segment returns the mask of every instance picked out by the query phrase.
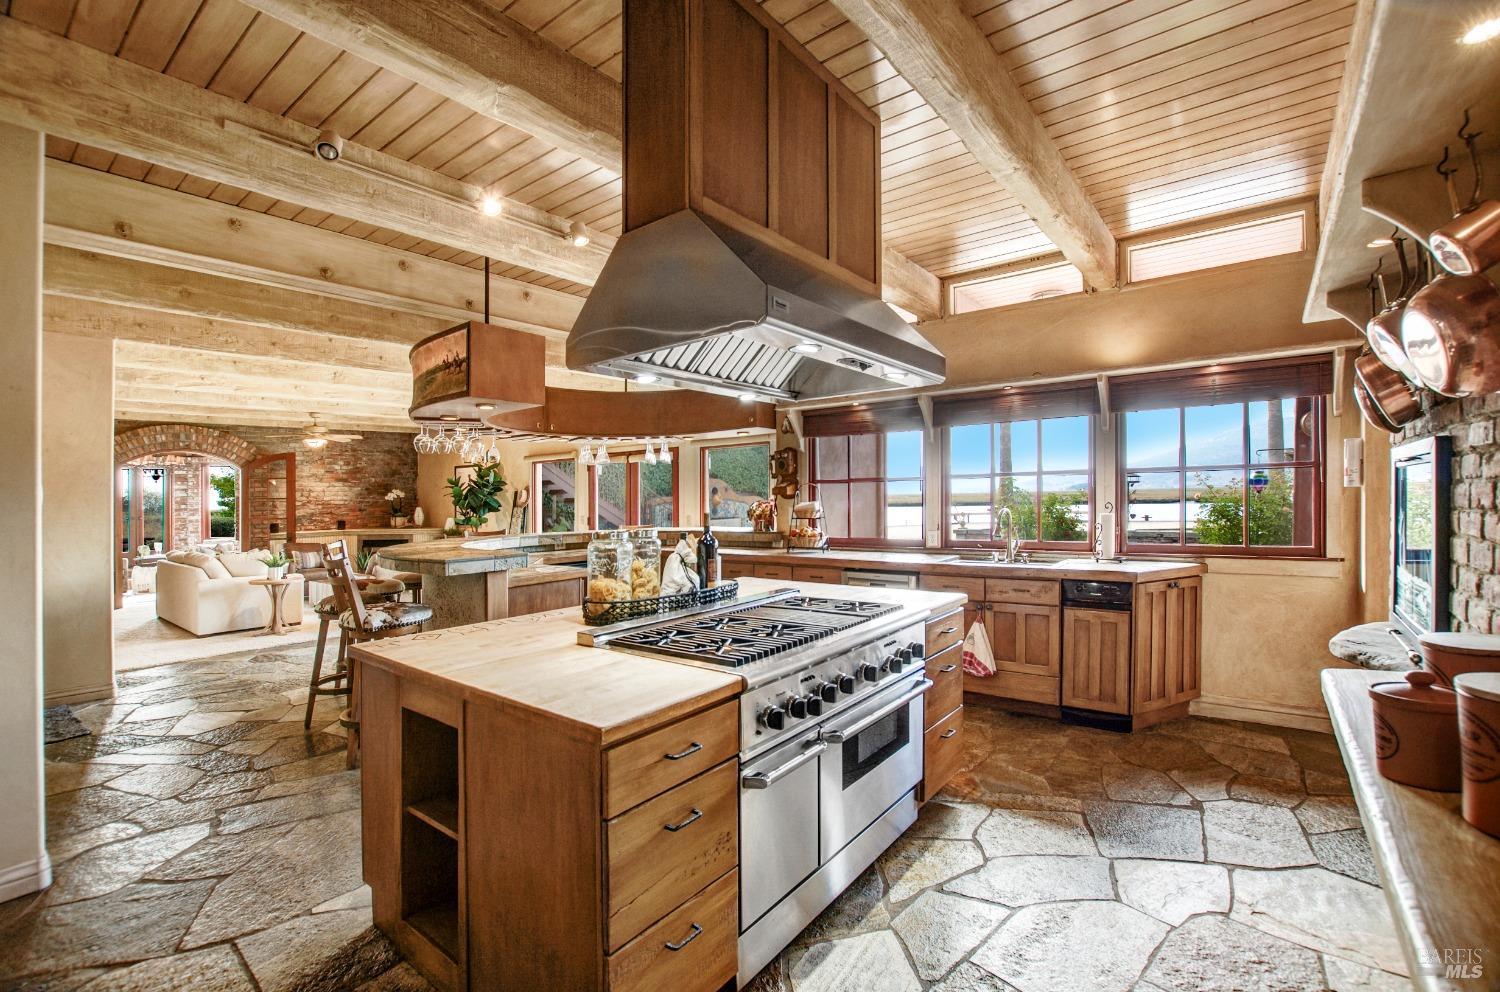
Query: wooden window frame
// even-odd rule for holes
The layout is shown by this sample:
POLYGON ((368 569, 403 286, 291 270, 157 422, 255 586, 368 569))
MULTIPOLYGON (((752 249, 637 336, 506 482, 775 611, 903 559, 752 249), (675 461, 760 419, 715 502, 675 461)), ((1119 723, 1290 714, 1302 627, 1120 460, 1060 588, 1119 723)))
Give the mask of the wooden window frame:
MULTIPOLYGON (((625 521, 621 526, 627 528, 644 526, 641 520, 640 491, 640 467, 645 464, 642 452, 623 455, 608 464, 623 464, 626 469, 625 521)), ((600 530, 597 465, 587 465, 590 500, 590 530, 600 530)), ((670 526, 675 527, 681 524, 680 516, 679 451, 673 447, 671 464, 672 475, 673 522, 670 526)))
POLYGON ((533 534, 552 533, 560 532, 542 532, 542 522, 543 504, 540 474, 543 465, 572 462, 574 466, 574 533, 578 529, 580 522, 578 518, 578 502, 579 488, 577 482, 578 459, 575 454, 566 457, 544 458, 531 462, 530 479, 531 489, 531 525, 533 534))
MULTIPOLYGON (((769 469, 769 455, 775 452, 774 438, 760 440, 700 446, 699 453, 700 509, 705 526, 709 521, 709 469, 710 455, 711 451, 735 448, 765 446, 768 450, 768 490, 771 479, 769 469)), ((725 527, 720 525, 719 529, 732 532, 750 532, 754 527, 725 527)))
POLYGON ((1234 400, 1242 409, 1242 448, 1248 461, 1238 464, 1210 465, 1189 465, 1186 460, 1187 436, 1184 412, 1190 407, 1210 404, 1190 404, 1156 409, 1175 409, 1178 414, 1178 466, 1144 467, 1129 466, 1126 461, 1128 411, 1117 412, 1116 449, 1117 478, 1116 495, 1120 533, 1119 546, 1123 554, 1166 556, 1321 559, 1326 556, 1327 522, 1327 454, 1326 450, 1327 396, 1318 395, 1295 398, 1310 400, 1315 423, 1311 433, 1312 458, 1280 463, 1256 463, 1249 449, 1249 417, 1247 405, 1254 402, 1279 402, 1290 397, 1273 400, 1234 400), (1310 488, 1311 504, 1308 512, 1314 538, 1308 546, 1280 545, 1253 546, 1249 544, 1249 513, 1242 509, 1242 544, 1236 545, 1186 544, 1186 481, 1193 472, 1236 471, 1241 473, 1242 507, 1248 508, 1249 473, 1257 469, 1310 470, 1314 482, 1310 488), (1179 475, 1178 499, 1180 508, 1179 544, 1130 543, 1128 481, 1130 474, 1135 473, 1175 473, 1179 475))
MULTIPOLYGON (((1044 476, 1087 475, 1088 515, 1085 541, 1069 541, 1022 540, 1018 548, 1029 551, 1074 551, 1091 549, 1093 545, 1092 531, 1097 519, 1097 464, 1096 449, 1098 430, 1097 416, 1090 414, 1072 414, 1060 417, 1018 418, 1012 421, 994 421, 986 423, 990 430, 990 503, 993 514, 997 480, 1003 476, 994 467, 994 429, 998 423, 1032 422, 1037 424, 1037 470, 1033 472, 1011 472, 1011 476, 1033 476, 1039 481, 1034 504, 1039 536, 1041 532, 1041 500, 1045 491, 1041 483, 1044 476), (1043 470, 1044 456, 1041 424, 1048 420, 1072 419, 1074 417, 1086 417, 1088 430, 1088 464, 1085 472, 1074 470, 1043 470)), ((952 450, 951 433, 955 426, 980 426, 961 424, 943 427, 940 431, 942 473, 941 516, 942 547, 960 549, 987 548, 994 543, 988 539, 960 540, 952 537, 950 524, 951 482, 953 477, 951 458, 952 450)), ((977 473, 965 473, 962 478, 979 477, 977 473)))
MULTIPOLYGON (((131 500, 128 538, 134 545, 124 551, 133 565, 136 559, 136 548, 143 541, 144 532, 143 494, 145 470, 152 468, 160 469, 164 473, 162 481, 163 493, 163 552, 172 550, 172 527, 173 519, 171 491, 171 466, 162 464, 135 464, 123 466, 129 473, 128 483, 131 500)), ((123 516, 123 506, 116 511, 123 516)), ((121 538, 126 539, 128 535, 122 534, 121 538)))
MULTIPOLYGON (((905 430, 859 432, 873 435, 877 438, 876 461, 882 472, 880 476, 837 479, 823 479, 818 476, 817 461, 817 442, 830 438, 837 438, 846 441, 859 434, 826 435, 808 438, 807 453, 808 460, 807 491, 810 499, 818 499, 818 486, 826 483, 852 486, 857 483, 875 483, 877 487, 877 522, 882 535, 875 537, 858 537, 828 538, 828 545, 840 547, 870 547, 919 548, 924 546, 925 521, 915 539, 894 539, 884 536, 886 525, 885 513, 887 486, 889 482, 917 481, 924 513, 927 491, 925 472, 915 477, 889 477, 883 474, 886 461, 886 436, 891 433, 917 433, 922 436, 923 453, 918 469, 925 467, 926 431, 905 430)), ((852 497, 846 507, 846 534, 852 522, 852 497)))

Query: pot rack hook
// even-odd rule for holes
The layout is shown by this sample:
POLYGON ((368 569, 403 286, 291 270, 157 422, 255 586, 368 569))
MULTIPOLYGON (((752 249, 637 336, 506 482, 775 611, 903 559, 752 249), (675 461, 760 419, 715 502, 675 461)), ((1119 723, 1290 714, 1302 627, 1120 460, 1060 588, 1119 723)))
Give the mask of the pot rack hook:
POLYGON ((1381 269, 1383 265, 1383 257, 1377 260, 1377 265, 1368 278, 1366 284, 1370 299, 1372 317, 1380 313, 1386 304, 1384 285, 1381 275, 1381 269))
POLYGON ((1409 296, 1413 288, 1413 271, 1405 253, 1406 238, 1402 236, 1398 228, 1392 232, 1391 239, 1397 253, 1401 276, 1401 280, 1397 296, 1397 302, 1405 301, 1409 296))
POLYGON ((1453 215, 1457 215, 1461 212, 1453 177, 1458 171, 1458 166, 1449 164, 1450 156, 1450 147, 1444 144, 1442 157, 1435 167, 1437 172, 1443 180, 1449 202, 1450 211, 1453 215))
POLYGON ((1470 108, 1465 108, 1463 121, 1456 135, 1465 143, 1473 171, 1473 189, 1468 203, 1461 211, 1465 213, 1472 211, 1478 206, 1483 182, 1483 168, 1477 145, 1477 139, 1482 136, 1482 132, 1469 132, 1470 119, 1470 108))

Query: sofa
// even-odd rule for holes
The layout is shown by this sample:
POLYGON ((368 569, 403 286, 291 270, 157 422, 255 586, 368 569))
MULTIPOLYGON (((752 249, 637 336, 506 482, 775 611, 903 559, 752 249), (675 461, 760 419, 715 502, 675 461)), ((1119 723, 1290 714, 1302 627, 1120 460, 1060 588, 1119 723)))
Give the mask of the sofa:
MULTIPOLYGON (((158 617, 198 636, 252 629, 267 626, 271 616, 271 604, 267 588, 251 584, 251 580, 268 576, 267 567, 255 553, 231 553, 212 555, 195 552, 174 552, 156 566, 156 609, 158 617)), ((284 623, 297 624, 302 620, 303 592, 301 575, 288 575, 292 583, 283 594, 284 623)))

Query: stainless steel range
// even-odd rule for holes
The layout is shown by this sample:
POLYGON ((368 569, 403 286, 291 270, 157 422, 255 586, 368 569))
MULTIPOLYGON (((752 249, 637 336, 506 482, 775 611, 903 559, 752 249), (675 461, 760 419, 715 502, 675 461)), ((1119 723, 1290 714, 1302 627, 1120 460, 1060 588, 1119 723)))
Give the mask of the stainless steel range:
POLYGON ((786 589, 721 605, 581 632, 579 642, 715 669, 731 668, 746 681, 740 704, 740 902, 739 985, 744 986, 916 819, 915 789, 922 775, 922 697, 932 683, 923 676, 925 611, 882 602, 812 597, 786 589))

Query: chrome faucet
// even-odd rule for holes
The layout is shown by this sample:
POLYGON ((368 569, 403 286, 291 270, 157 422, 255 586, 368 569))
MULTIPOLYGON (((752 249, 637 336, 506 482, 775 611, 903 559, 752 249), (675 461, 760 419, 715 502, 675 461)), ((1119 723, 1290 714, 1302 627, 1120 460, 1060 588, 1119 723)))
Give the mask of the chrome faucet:
POLYGON ((1001 523, 1003 519, 1005 532, 1005 539, 1002 547, 993 551, 993 560, 997 562, 1014 563, 1019 544, 1019 540, 1014 536, 1014 527, 1012 510, 1007 506, 1000 506, 995 516, 990 535, 991 543, 997 542, 1001 523))

